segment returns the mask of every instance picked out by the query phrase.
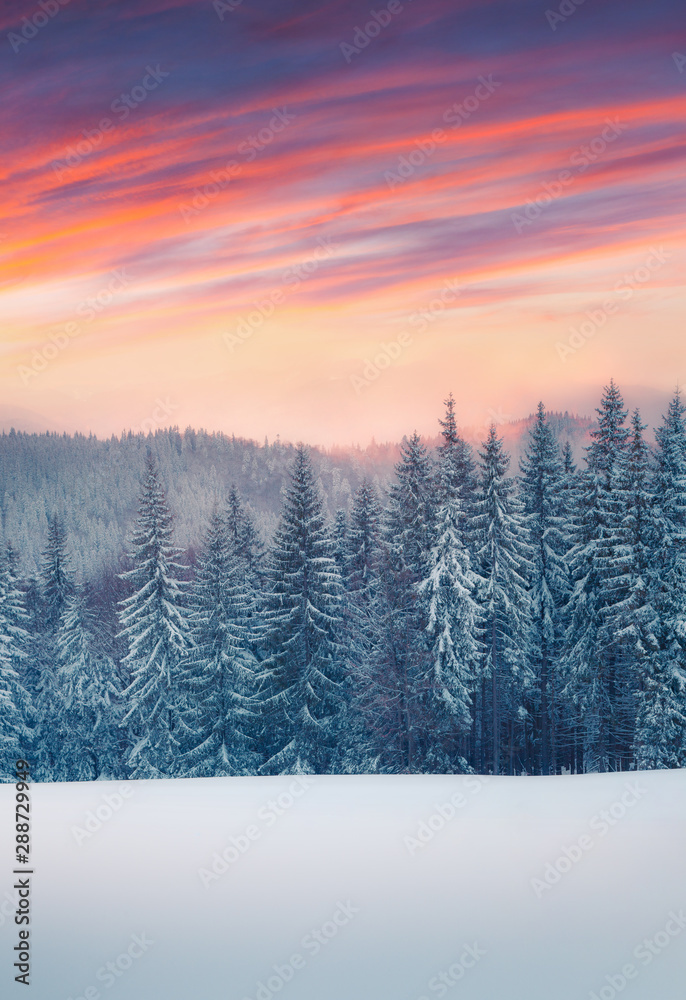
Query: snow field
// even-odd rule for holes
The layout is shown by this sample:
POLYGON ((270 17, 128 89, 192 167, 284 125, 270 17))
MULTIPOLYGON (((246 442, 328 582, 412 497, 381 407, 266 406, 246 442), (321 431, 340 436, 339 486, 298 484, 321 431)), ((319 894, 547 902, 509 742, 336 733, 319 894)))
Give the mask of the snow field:
MULTIPOLYGON (((474 776, 323 776, 49 784, 33 786, 32 1000, 268 1000, 419 1000, 442 996, 450 1000, 615 1000, 681 1000, 686 961, 686 851, 686 771, 663 771, 548 778, 481 778, 474 776)), ((12 891, 12 785, 0 785, 0 841, 5 870, 0 871, 0 965, 11 996, 12 949, 16 943, 12 891)))

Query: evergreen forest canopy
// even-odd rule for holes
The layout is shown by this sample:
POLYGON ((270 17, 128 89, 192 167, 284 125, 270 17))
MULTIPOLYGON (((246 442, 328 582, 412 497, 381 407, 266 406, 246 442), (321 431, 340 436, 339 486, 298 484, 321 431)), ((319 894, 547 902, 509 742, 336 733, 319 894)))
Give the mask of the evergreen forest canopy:
MULTIPOLYGON (((447 773, 546 774, 679 767, 686 763, 686 408, 677 390, 649 446, 639 411, 628 414, 616 384, 606 386, 582 463, 540 403, 516 470, 494 425, 476 452, 459 433, 452 395, 446 402, 438 445, 431 449, 416 434, 404 441, 390 482, 351 459, 347 475, 305 447, 258 446, 206 434, 193 439, 204 456, 183 494, 171 488, 168 475, 185 444, 176 430, 149 437, 143 472, 122 459, 122 442, 112 439, 107 474, 120 493, 104 492, 105 470, 94 463, 70 482, 63 477, 43 489, 40 459, 67 446, 59 436, 5 435, 0 449, 5 547, 0 574, 0 778, 11 781, 14 759, 27 758, 38 780, 304 773, 447 773), (43 527, 35 492, 13 488, 13 472, 54 499, 43 550, 32 554, 43 527), (226 490, 217 468, 221 449, 241 456, 234 485, 226 490), (84 504, 103 512, 87 519, 88 535, 75 547, 73 529, 84 504), (182 504, 186 536, 179 542, 178 505, 182 504)), ((88 455, 89 438, 75 440, 88 455)))

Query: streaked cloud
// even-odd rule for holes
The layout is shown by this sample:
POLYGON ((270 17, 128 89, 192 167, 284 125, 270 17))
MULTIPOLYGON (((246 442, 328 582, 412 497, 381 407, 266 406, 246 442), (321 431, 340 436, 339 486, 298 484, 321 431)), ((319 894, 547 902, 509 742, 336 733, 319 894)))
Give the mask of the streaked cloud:
MULTIPOLYGON (((553 33, 538 2, 409 2, 349 65, 339 49, 370 16, 366 3, 298 1, 286 16, 276 0, 245 0, 221 21, 211 2, 158 1, 93 5, 73 0, 15 54, 8 42, 2 59, 0 301, 4 322, 1 378, 5 401, 68 426, 107 432, 125 427, 131 398, 173 390, 184 419, 260 437, 265 433, 327 441, 401 434, 409 422, 429 429, 443 394, 453 387, 469 423, 487 405, 527 413, 541 395, 570 408, 613 374, 650 392, 669 390, 683 362, 684 180, 686 89, 671 57, 681 18, 676 3, 589 2, 553 33), (564 368, 553 348, 576 315, 655 243, 669 247, 669 261, 595 342, 564 368), (460 281, 464 294, 361 399, 350 390, 350 374, 448 279, 460 281), (132 281, 37 378, 20 379, 18 370, 118 268, 127 268, 132 281), (338 249, 296 285, 240 351, 228 352, 222 337, 311 257, 320 240, 332 241, 338 249), (659 311, 662 349, 646 361, 642 327, 653 311, 659 311), (495 81, 488 97, 473 104, 480 78, 495 81), (402 163, 410 164, 400 184, 388 184, 402 163), (608 122, 620 123, 611 141, 602 141, 608 122), (571 176, 548 201, 563 170, 571 176), (531 204, 526 226, 512 221, 531 204), (334 410, 320 419, 324 399, 334 410)), ((4 34, 34 10, 24 4, 0 15, 4 34)))

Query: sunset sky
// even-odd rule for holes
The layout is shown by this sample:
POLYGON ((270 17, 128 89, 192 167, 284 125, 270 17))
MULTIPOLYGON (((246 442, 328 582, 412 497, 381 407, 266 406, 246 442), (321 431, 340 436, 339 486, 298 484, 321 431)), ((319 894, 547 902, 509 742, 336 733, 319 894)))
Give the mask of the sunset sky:
POLYGON ((265 436, 327 444, 396 439, 413 429, 434 434, 443 398, 453 390, 461 423, 475 425, 527 415, 541 397, 549 408, 590 413, 610 376, 652 417, 677 381, 686 381, 684 318, 686 314, 686 11, 682 0, 566 0, 547 9, 545 0, 406 0, 370 5, 369 0, 237 0, 214 4, 209 0, 43 0, 0 4, 2 169, 0 235, 0 425, 109 434, 126 428, 190 424, 261 439, 265 436))

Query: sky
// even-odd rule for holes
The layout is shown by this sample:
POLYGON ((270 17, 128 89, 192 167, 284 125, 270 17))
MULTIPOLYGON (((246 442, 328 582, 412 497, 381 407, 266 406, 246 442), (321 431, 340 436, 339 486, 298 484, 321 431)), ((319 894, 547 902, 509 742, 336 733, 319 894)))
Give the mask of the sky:
POLYGON ((260 440, 265 436, 328 445, 398 439, 407 432, 435 433, 444 397, 453 391, 461 424, 485 427, 527 415, 541 398, 549 409, 590 414, 611 377, 652 419, 686 371, 683 324, 686 313, 686 11, 681 0, 561 0, 396 0, 371 6, 368 0, 216 0, 43 0, 0 1, 0 425, 108 434, 171 425, 205 427, 260 440))

